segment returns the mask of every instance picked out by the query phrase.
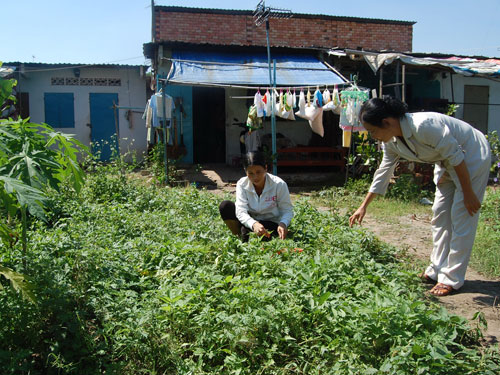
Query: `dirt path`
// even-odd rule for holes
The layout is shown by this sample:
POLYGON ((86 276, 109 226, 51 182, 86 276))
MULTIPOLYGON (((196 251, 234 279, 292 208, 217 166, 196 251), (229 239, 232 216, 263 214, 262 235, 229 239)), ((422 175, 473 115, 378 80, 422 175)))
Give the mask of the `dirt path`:
MULTIPOLYGON (((452 313, 463 316, 471 320, 477 311, 484 313, 488 325, 487 329, 483 331, 485 342, 492 344, 500 342, 500 279, 491 279, 484 276, 469 267, 466 276, 466 282, 459 292, 437 299, 452 313)), ((378 222, 367 214, 362 225, 374 233, 383 241, 399 248, 406 248, 410 255, 427 262, 432 248, 432 243, 429 217, 418 217, 414 215, 400 218, 393 223, 378 222)), ((473 321, 471 325, 476 326, 477 322, 473 321)))

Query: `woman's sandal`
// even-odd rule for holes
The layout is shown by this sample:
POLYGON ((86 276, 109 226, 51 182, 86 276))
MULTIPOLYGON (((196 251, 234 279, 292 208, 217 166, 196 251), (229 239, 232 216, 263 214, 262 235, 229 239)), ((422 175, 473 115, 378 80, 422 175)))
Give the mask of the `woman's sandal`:
POLYGON ((449 285, 447 285, 442 283, 438 283, 429 291, 432 295, 440 297, 449 295, 455 290, 449 285))
POLYGON ((434 284, 437 282, 430 277, 424 272, 419 276, 422 281, 423 282, 429 284, 434 284))

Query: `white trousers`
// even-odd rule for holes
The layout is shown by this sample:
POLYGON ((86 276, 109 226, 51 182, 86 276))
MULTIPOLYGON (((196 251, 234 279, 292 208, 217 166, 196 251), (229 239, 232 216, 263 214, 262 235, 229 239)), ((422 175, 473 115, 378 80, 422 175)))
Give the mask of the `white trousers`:
MULTIPOLYGON (((451 178, 446 178, 446 174, 436 187, 435 201, 432 208, 433 212, 432 226, 433 248, 430 258, 431 263, 425 272, 432 279, 458 289, 464 285, 466 271, 470 258, 479 218, 479 212, 471 216, 465 208, 463 193, 461 187, 457 187, 451 178)), ((489 170, 487 169, 481 173, 477 173, 471 180, 472 188, 480 202, 482 202, 489 177, 489 170)))

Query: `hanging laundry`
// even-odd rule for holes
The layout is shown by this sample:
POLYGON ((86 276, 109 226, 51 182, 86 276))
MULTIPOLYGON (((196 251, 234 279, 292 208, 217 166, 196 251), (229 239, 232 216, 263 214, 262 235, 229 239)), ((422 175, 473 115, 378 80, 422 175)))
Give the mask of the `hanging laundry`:
POLYGON ((293 99, 292 95, 290 91, 286 92, 288 93, 283 94, 283 98, 280 112, 278 115, 279 117, 291 120, 295 120, 295 117, 293 111, 293 99))
POLYGON ((322 94, 323 100, 323 106, 331 101, 331 96, 330 92, 327 87, 326 87, 322 94))
POLYGON ((308 87, 307 96, 306 94, 307 104, 310 104, 311 102, 311 97, 312 95, 309 89, 308 87))
POLYGON ((343 130, 358 131, 364 131, 365 129, 362 125, 359 120, 359 112, 363 103, 369 98, 369 94, 367 90, 361 90, 355 86, 352 88, 346 89, 342 91, 341 96, 341 105, 342 109, 341 112, 339 125, 343 130))
POLYGON ((322 107, 323 105, 323 97, 319 89, 320 88, 317 88, 314 94, 314 96, 313 105, 318 108, 322 107))
POLYGON ((266 117, 267 117, 271 116, 272 108, 271 97, 271 93, 270 95, 269 90, 266 90, 263 101, 265 102, 265 109, 266 117))
POLYGON ((257 112, 257 117, 264 117, 264 109, 265 105, 262 99, 262 95, 261 94, 258 90, 254 97, 254 104, 256 108, 257 112))
POLYGON ((257 109, 255 105, 252 105, 249 109, 246 125, 250 130, 254 130, 262 128, 262 118, 257 116, 257 109))
MULTIPOLYGON (((172 111, 175 110, 175 106, 173 98, 169 95, 165 95, 165 109, 166 115, 164 117, 163 104, 163 98, 162 93, 158 92, 151 96, 150 103, 152 110, 152 119, 151 123, 152 127, 160 127, 160 121, 165 117, 167 120, 171 118, 172 111)), ((169 125, 166 127, 168 128, 171 126, 169 125)))
POLYGON ((294 113, 298 116, 304 117, 305 115, 305 110, 306 104, 305 95, 303 90, 301 90, 299 95, 299 99, 298 106, 299 110, 298 113, 294 113))
POLYGON ((293 104, 292 106, 293 108, 297 108, 297 103, 296 92, 294 88, 294 90, 292 100, 293 100, 293 104))
POLYGON ((336 86, 335 84, 334 89, 332 96, 332 100, 334 103, 335 107, 338 107, 340 104, 340 98, 338 88, 337 84, 336 86))
POLYGON ((258 151, 261 145, 260 132, 259 130, 252 130, 254 131, 249 131, 245 133, 244 137, 244 141, 247 154, 249 152, 251 152, 258 151))
POLYGON ((322 119, 323 119, 323 111, 322 107, 316 107, 311 104, 306 104, 303 114, 300 110, 294 113, 298 116, 307 120, 308 120, 310 126, 313 132, 318 133, 322 138, 324 135, 324 131, 322 119))

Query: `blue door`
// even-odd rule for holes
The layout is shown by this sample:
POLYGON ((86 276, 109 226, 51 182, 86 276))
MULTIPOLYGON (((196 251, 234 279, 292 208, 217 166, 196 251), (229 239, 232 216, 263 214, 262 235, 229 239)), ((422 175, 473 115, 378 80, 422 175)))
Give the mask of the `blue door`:
POLYGON ((115 111, 112 109, 114 104, 118 105, 118 94, 110 93, 90 93, 90 112, 92 153, 97 156, 102 161, 107 161, 113 156, 117 156, 118 148, 118 140, 117 127, 119 130, 119 124, 118 111, 116 111, 116 120, 115 117, 115 111))

